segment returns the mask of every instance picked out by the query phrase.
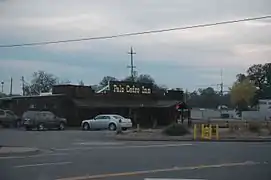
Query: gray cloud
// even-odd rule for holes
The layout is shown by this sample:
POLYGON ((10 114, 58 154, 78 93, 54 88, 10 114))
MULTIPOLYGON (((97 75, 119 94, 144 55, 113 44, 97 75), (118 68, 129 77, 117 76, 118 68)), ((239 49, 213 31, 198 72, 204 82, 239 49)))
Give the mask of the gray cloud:
MULTIPOLYGON (((271 14, 271 0, 266 0, 183 0, 173 0, 169 1, 159 0, 113 0, 90 1, 86 0, 77 1, 69 0, 25 0, 0 1, 0 42, 14 43, 78 38, 88 36, 99 36, 122 33, 190 25, 250 17, 271 14)), ((225 81, 232 82, 235 76, 230 69, 234 69, 234 73, 243 70, 253 63, 262 63, 270 61, 271 51, 271 20, 263 20, 229 25, 172 32, 117 39, 45 46, 36 48, 50 59, 56 54, 63 53, 63 58, 83 54, 87 57, 101 61, 114 61, 125 64, 128 58, 126 53, 130 46, 134 46, 137 52, 136 58, 137 64, 142 65, 139 69, 145 72, 151 72, 162 84, 167 83, 171 86, 178 86, 179 84, 167 81, 160 73, 154 70, 144 68, 144 64, 163 64, 165 72, 174 69, 169 76, 175 76, 178 69, 195 74, 208 83, 217 79, 217 70, 224 67, 226 76, 225 81)), ((86 57, 77 62, 86 67, 92 65, 86 57)), ((24 61, 13 55, 11 52, 8 56, 13 59, 24 61)), ((28 61, 33 69, 37 64, 28 61)), ((54 67, 49 63, 45 68, 54 67)), ((67 67, 74 64, 66 62, 67 67)), ((66 68, 67 73, 72 68, 66 68)), ((40 61, 37 56, 36 61, 40 61)), ((71 70, 75 72, 76 68, 71 70)))

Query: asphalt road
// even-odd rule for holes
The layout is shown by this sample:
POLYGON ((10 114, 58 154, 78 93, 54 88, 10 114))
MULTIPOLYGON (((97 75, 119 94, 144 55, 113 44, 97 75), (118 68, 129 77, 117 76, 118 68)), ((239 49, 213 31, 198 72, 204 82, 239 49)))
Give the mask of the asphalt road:
POLYGON ((0 144, 4 142, 8 144, 7 139, 12 138, 11 144, 16 145, 35 146, 45 150, 43 153, 31 156, 19 156, 13 155, 6 157, 0 157, 0 180, 19 180, 23 179, 34 180, 49 180, 53 179, 64 180, 107 179, 114 180, 130 179, 137 180, 142 180, 146 178, 165 178, 188 179, 225 180, 238 180, 242 179, 251 180, 259 179, 264 180, 271 180, 271 143, 210 143, 180 142, 176 143, 172 142, 129 142, 115 141, 110 138, 110 132, 90 132, 72 131, 60 132, 56 131, 38 132, 27 132, 11 130, 0 130, 0 144))

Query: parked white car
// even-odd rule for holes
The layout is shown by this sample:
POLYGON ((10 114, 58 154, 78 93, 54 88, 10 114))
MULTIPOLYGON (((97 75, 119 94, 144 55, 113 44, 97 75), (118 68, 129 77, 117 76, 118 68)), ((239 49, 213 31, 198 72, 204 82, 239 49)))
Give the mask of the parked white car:
POLYGON ((98 129, 108 129, 112 131, 115 131, 118 127, 122 129, 123 130, 127 130, 127 129, 132 127, 132 123, 131 119, 128 119, 116 114, 101 114, 103 115, 99 115, 92 119, 84 120, 82 121, 81 126, 83 130, 98 129))

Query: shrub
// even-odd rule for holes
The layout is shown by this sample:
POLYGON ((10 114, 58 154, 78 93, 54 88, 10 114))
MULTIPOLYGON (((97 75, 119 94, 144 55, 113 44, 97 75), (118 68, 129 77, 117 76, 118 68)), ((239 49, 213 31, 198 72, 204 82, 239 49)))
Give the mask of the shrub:
POLYGON ((181 124, 172 124, 170 125, 163 130, 163 133, 170 136, 182 136, 190 133, 188 129, 184 126, 181 124))
POLYGON ((259 123, 253 122, 255 123, 250 123, 249 126, 249 130, 252 132, 260 132, 261 127, 259 123))

